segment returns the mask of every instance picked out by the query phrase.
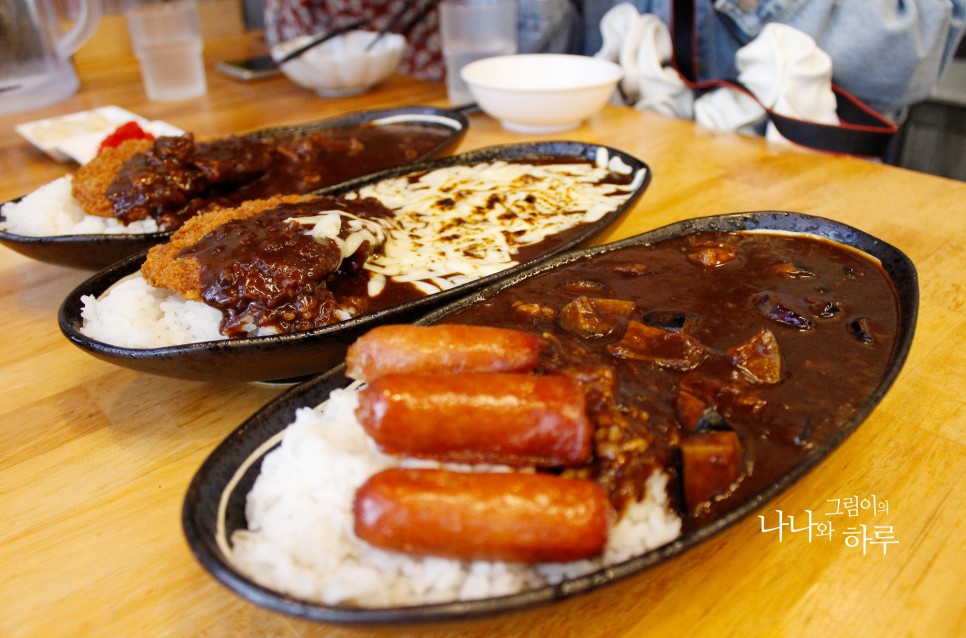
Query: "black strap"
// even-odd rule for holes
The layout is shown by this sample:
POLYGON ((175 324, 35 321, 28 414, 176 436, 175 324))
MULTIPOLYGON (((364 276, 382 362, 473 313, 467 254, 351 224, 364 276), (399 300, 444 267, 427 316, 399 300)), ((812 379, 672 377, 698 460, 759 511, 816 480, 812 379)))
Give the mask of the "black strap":
POLYGON ((693 89, 705 89, 722 86, 740 90, 758 102, 767 113, 778 132, 790 141, 823 151, 873 157, 885 156, 889 144, 898 129, 896 125, 835 84, 831 85, 837 101, 838 125, 822 124, 778 114, 760 102, 751 91, 735 80, 721 79, 699 81, 695 23, 696 15, 695 5, 697 0, 674 0, 671 10, 670 29, 673 45, 672 64, 687 85, 693 89))

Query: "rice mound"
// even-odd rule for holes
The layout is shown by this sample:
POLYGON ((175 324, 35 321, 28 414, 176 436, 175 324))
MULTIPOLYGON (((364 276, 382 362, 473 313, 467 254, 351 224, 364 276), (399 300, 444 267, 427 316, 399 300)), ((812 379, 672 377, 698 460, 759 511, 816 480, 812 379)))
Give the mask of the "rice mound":
POLYGON ((90 295, 82 296, 81 300, 84 305, 81 313, 84 321, 81 332, 92 339, 121 347, 138 348, 150 348, 184 344, 203 341, 222 340, 227 338, 219 332, 221 317, 220 311, 200 301, 186 301, 179 295, 169 290, 151 287, 138 273, 118 281, 99 301, 90 295))
POLYGON ((0 230, 21 236, 38 237, 66 235, 147 233, 159 231, 154 219, 141 220, 125 225, 113 218, 95 216, 86 214, 79 203, 72 195, 72 175, 65 175, 31 192, 16 202, 9 202, 0 207, 0 213, 5 218, 0 223, 0 230))
MULTIPOLYGON (((667 475, 657 471, 648 479, 646 500, 633 504, 611 530, 605 553, 597 559, 566 563, 527 565, 518 563, 455 560, 435 557, 420 557, 377 549, 354 536, 352 506, 355 490, 372 474, 395 465, 431 467, 437 464, 393 458, 378 452, 353 415, 358 399, 354 389, 334 390, 327 403, 316 409, 302 408, 284 433, 279 447, 266 455, 245 507, 249 529, 233 532, 230 558, 238 569, 263 586, 303 599, 324 604, 379 608, 479 599, 511 594, 561 582, 626 560, 678 538, 682 523, 668 505, 666 493, 667 475)), ((447 466, 470 472, 471 466, 447 466)))

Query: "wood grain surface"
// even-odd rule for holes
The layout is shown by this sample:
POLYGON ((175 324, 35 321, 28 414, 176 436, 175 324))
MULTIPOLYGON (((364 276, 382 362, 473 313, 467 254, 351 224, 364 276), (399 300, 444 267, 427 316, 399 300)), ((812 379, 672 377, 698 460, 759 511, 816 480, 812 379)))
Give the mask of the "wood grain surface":
MULTIPOLYGON (((686 218, 737 211, 790 210, 831 218, 860 228, 903 250, 914 261, 920 276, 921 302, 915 342, 900 378, 873 414, 830 458, 759 512, 773 526, 779 515, 831 517, 838 499, 875 497, 888 502, 888 512, 839 515, 835 524, 888 531, 897 542, 889 546, 851 547, 843 535, 809 541, 803 534, 786 534, 781 543, 754 515, 665 564, 590 593, 545 606, 467 621, 401 626, 344 626, 310 623, 268 611, 237 597, 212 579, 193 558, 180 530, 181 505, 189 480, 217 443, 281 389, 262 385, 191 382, 139 374, 98 361, 69 344, 59 331, 55 316, 63 297, 91 273, 38 263, 5 248, 0 251, 0 301, 8 326, 0 357, 0 566, 0 636, 328 636, 458 636, 462 638, 505 636, 966 636, 966 520, 961 478, 966 474, 964 400, 966 312, 966 184, 852 158, 831 156, 736 135, 714 133, 685 122, 612 106, 566 135, 523 137, 478 113, 459 150, 532 139, 571 139, 607 144, 636 155, 653 167, 653 183, 629 216, 598 239, 612 241, 686 218)), ((80 58, 81 92, 62 104, 0 119, 0 202, 20 196, 74 168, 49 159, 13 133, 18 122, 112 104, 207 137, 310 121, 355 110, 414 104, 447 106, 444 87, 396 77, 363 96, 335 100, 320 98, 280 78, 251 83, 233 81, 214 72, 215 60, 245 56, 260 49, 258 34, 212 36, 206 43, 209 91, 204 97, 184 102, 148 103, 134 59, 121 54, 99 55, 96 39, 80 58)))

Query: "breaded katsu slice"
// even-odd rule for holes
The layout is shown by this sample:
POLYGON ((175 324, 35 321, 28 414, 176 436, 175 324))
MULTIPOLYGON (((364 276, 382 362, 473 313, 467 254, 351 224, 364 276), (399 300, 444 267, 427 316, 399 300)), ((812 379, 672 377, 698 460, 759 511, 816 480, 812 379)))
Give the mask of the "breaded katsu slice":
POLYGON ((365 301, 357 295, 338 296, 328 287, 332 280, 361 271, 373 251, 381 250, 387 234, 378 220, 394 213, 375 198, 347 199, 321 195, 288 195, 247 202, 233 209, 220 209, 191 218, 173 236, 169 244, 152 248, 141 272, 150 285, 175 290, 185 299, 203 302, 223 313, 220 331, 230 338, 268 329, 273 334, 305 330, 332 323, 362 312, 365 301))
POLYGON ((112 218, 115 216, 112 202, 107 197, 108 188, 125 163, 134 156, 145 151, 151 147, 152 141, 145 139, 134 139, 125 141, 116 147, 105 147, 92 159, 78 168, 73 177, 72 184, 72 193, 86 214, 95 216, 112 218))
MULTIPOLYGON (((163 136, 154 141, 149 148, 124 162, 108 187, 106 195, 112 206, 114 216, 125 223, 150 218, 155 219, 162 230, 173 230, 181 226, 184 219, 213 208, 214 202, 209 200, 256 180, 271 168, 276 155, 273 140, 232 136, 196 142, 192 133, 180 136, 163 136)), ((292 193, 305 191, 283 191, 292 193)))
POLYGON ((195 245, 204 237, 217 228, 233 220, 246 219, 275 208, 282 204, 296 204, 312 201, 316 197, 299 195, 287 195, 245 202, 234 208, 220 209, 193 217, 187 220, 182 227, 173 233, 168 243, 155 246, 149 250, 146 260, 141 269, 142 276, 150 285, 160 288, 167 288, 177 292, 186 299, 201 301, 201 265, 196 258, 189 256, 178 256, 182 251, 195 245))

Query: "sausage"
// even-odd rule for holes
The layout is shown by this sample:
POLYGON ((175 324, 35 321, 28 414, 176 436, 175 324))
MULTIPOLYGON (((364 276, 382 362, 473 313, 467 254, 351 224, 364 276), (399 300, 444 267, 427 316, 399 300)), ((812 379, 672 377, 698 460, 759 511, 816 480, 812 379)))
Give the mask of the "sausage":
POLYGON ((463 473, 444 470, 392 468, 373 475, 357 490, 354 503, 354 529, 357 536, 370 544, 384 549, 465 560, 497 560, 531 562, 561 562, 593 557, 603 551, 607 538, 611 516, 604 490, 592 480, 563 478, 554 475, 513 473, 463 473))
POLYGON ((521 372, 534 370, 545 345, 544 339, 539 335, 522 331, 492 327, 454 324, 438 324, 433 326, 391 325, 376 327, 362 336, 349 346, 346 356, 346 376, 368 382, 390 373, 426 374, 472 372, 521 372))
POLYGON ((564 375, 542 376, 514 373, 472 373, 456 375, 388 375, 380 378, 360 390, 356 416, 363 428, 384 453, 455 462, 497 463, 546 467, 583 464, 591 458, 593 425, 586 414, 584 395, 577 381, 564 375))

